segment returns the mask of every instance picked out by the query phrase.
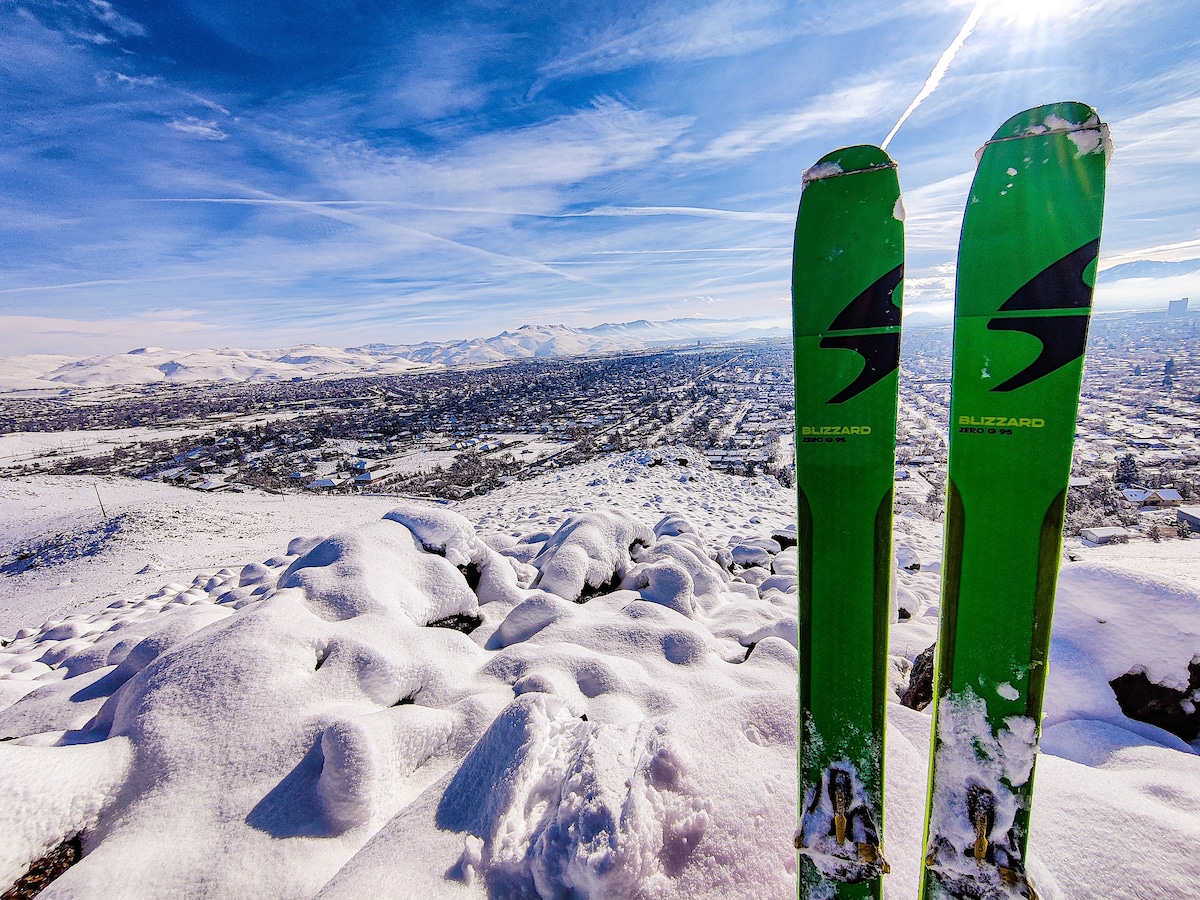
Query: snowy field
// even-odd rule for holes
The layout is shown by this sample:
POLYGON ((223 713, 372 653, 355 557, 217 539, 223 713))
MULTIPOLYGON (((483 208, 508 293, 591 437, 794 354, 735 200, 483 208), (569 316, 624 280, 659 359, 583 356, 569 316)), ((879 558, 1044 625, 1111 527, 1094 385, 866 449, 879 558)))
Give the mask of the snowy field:
POLYGON ((0 435, 0 467, 49 458, 63 459, 84 456, 95 456, 144 442, 184 439, 205 430, 203 426, 187 427, 103 429, 51 432, 12 432, 0 435))
MULTIPOLYGON (((122 479, 28 477, 0 484, 0 672, 0 890, 65 839, 81 833, 84 855, 42 897, 781 898, 794 897, 796 801, 796 551, 788 545, 795 497, 768 478, 745 479, 712 472, 691 450, 611 456, 455 504, 424 504, 381 497, 213 495, 122 479)), ((1184 688, 1200 636, 1200 540, 1073 550, 1060 581, 1031 839, 1030 873, 1045 899, 1200 897, 1200 746, 1123 716, 1107 681, 1139 669, 1152 681, 1184 688)), ((894 702, 888 708, 886 847, 892 900, 916 898, 930 717, 894 702)), ((893 685, 903 691, 913 661, 936 637, 942 525, 908 513, 896 517, 896 607, 907 614, 892 629, 893 685)))

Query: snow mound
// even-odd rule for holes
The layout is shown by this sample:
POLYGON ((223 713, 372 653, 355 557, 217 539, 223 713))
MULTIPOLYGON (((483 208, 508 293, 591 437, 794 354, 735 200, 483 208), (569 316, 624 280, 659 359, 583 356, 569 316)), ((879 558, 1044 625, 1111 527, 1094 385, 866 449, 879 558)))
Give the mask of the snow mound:
POLYGON ((614 508, 576 513, 548 533, 532 566, 500 553, 457 512, 410 504, 324 539, 296 539, 284 556, 227 570, 28 630, 1 652, 0 766, 9 782, 31 785, 7 814, 8 838, 0 848, 0 872, 11 880, 60 841, 82 832, 85 855, 47 891, 52 896, 187 895, 201 888, 239 896, 306 896, 352 889, 356 855, 370 839, 386 840, 418 798, 436 796, 436 827, 459 835, 451 857, 428 854, 413 865, 434 882, 535 893, 570 884, 585 892, 653 890, 680 897, 703 893, 714 864, 774 894, 790 883, 795 708, 793 647, 745 659, 746 634, 795 634, 784 612, 715 561, 686 515, 658 516, 661 536, 634 514, 614 508), (752 835, 734 773, 764 786, 751 821, 775 838, 760 854, 741 851, 752 835), (75 777, 56 777, 69 764, 75 777))
POLYGON ((611 583, 619 581, 628 569, 634 548, 654 543, 654 533, 627 514, 614 511, 597 511, 589 514, 571 518, 548 540, 532 563, 540 572, 533 585, 573 601, 583 600, 585 591, 602 591, 611 583))

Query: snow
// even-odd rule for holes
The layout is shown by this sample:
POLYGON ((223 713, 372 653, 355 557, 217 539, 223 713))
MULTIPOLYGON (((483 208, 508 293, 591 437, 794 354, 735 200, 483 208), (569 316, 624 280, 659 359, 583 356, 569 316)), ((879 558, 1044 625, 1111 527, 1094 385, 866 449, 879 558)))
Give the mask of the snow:
MULTIPOLYGON (((739 478, 710 471, 693 451, 613 455, 450 505, 378 497, 203 495, 160 484, 93 478, 13 477, 0 486, 0 549, 39 548, 32 565, 0 579, 0 738, 0 879, 3 887, 64 838, 82 832, 85 856, 45 890, 44 898, 142 896, 319 897, 794 897, 796 798, 797 553, 771 538, 795 519, 794 497, 769 478, 739 478), (102 520, 93 489, 98 481, 111 522, 102 520)), ((1172 574, 1200 564, 1200 541, 1174 541, 1138 551, 1175 553, 1167 567, 1121 558, 1127 547, 1071 548, 1060 581, 1027 864, 1044 898, 1200 895, 1200 759, 1193 745, 1123 716, 1106 682, 1132 668, 1177 686, 1200 649, 1200 586, 1172 574)), ((888 705, 886 850, 889 898, 916 898, 931 712, 888 705)), ((910 615, 892 626, 893 686, 903 688, 911 661, 936 637, 942 525, 902 511, 896 518, 895 604, 910 615)), ((994 748, 992 776, 1020 783, 1032 768, 1033 722, 1015 718, 994 748)))
POLYGON ((137 428, 44 432, 10 432, 0 435, 0 464, 13 465, 23 461, 44 458, 49 455, 62 459, 103 454, 119 447, 125 447, 144 442, 182 439, 201 431, 197 428, 142 428, 137 428))
POLYGON ((810 182, 838 176, 844 172, 839 163, 830 161, 816 164, 805 171, 802 176, 802 184, 806 185, 810 182))
POLYGON ((345 349, 306 344, 284 349, 209 349, 175 350, 153 347, 140 348, 123 353, 83 358, 37 354, 0 358, 0 391, 61 391, 65 389, 165 383, 230 382, 263 382, 365 375, 396 375, 436 367, 489 364, 505 360, 633 351, 668 345, 786 336, 790 332, 775 319, 681 319, 658 322, 639 321, 582 328, 560 325, 529 325, 486 338, 410 345, 375 344, 345 349))
POLYGON ((1021 896, 1017 891, 1005 892, 995 867, 981 867, 965 849, 976 843, 975 825, 968 813, 971 807, 970 791, 984 789, 994 801, 994 823, 990 832, 997 849, 997 864, 1001 864, 1000 850, 1009 858, 1002 864, 1019 869, 1025 863, 1009 840, 1021 800, 1008 787, 1020 787, 1030 779, 1034 760, 1036 723, 1026 717, 1009 717, 998 735, 992 737, 985 702, 968 688, 960 694, 947 694, 939 702, 937 766, 939 777, 932 801, 929 831, 932 853, 936 850, 936 861, 932 866, 948 884, 984 883, 996 898, 1021 896))

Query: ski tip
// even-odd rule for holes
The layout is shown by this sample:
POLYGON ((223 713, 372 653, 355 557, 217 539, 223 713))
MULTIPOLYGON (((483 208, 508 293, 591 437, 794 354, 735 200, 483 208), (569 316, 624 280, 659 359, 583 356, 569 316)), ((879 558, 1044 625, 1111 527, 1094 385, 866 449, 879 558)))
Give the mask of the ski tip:
POLYGON ((802 175, 804 184, 833 177, 867 171, 896 167, 895 161, 882 149, 874 145, 855 145, 837 149, 825 155, 802 175))
POLYGON ((1072 101, 1041 105, 1025 110, 1009 118, 994 134, 992 140, 1000 140, 1052 133, 1064 133, 1078 130, 1099 128, 1102 124, 1095 109, 1084 103, 1072 101))

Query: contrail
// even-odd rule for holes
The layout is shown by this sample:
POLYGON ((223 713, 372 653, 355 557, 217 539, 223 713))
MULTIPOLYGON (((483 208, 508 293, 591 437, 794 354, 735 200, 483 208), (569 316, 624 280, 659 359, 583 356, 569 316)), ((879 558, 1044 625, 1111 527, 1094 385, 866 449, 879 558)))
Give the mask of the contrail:
POLYGON ((979 0, 971 12, 966 21, 952 42, 939 59, 922 88, 898 120, 882 143, 881 148, 886 150, 889 143, 906 120, 926 98, 934 92, 953 60, 973 30, 985 10, 988 0, 979 0))

